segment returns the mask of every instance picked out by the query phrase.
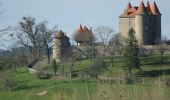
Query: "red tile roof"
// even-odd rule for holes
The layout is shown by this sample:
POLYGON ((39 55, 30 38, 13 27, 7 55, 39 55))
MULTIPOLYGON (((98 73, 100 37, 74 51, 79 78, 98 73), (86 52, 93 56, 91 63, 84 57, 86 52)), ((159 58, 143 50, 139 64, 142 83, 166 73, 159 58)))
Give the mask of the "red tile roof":
POLYGON ((83 32, 83 29, 81 23, 79 27, 77 30, 77 32, 83 32))
POLYGON ((147 0, 146 9, 148 13, 148 14, 152 15, 151 7, 150 6, 149 1, 148 2, 147 0))
POLYGON ((127 10, 131 9, 132 7, 131 3, 129 2, 126 7, 127 10))
POLYGON ((87 26, 82 27, 81 23, 79 27, 77 30, 78 33, 85 32, 91 31, 86 27, 87 26))
POLYGON ((142 0, 138 9, 137 14, 146 14, 146 11, 145 6, 143 2, 142 0))
POLYGON ((134 7, 130 8, 129 10, 125 9, 123 14, 120 15, 120 17, 135 17, 137 11, 138 10, 134 7))
POLYGON ((79 28, 78 28, 76 33, 75 34, 75 38, 76 42, 81 43, 82 43, 88 40, 90 35, 91 37, 92 35, 90 34, 92 34, 91 30, 90 30, 85 26, 82 27, 82 25, 80 25, 79 28))
POLYGON ((151 7, 148 0, 145 8, 145 6, 142 0, 139 7, 132 7, 131 3, 129 2, 126 7, 126 9, 125 9, 123 14, 120 15, 120 19, 122 17, 135 17, 137 13, 138 14, 145 14, 156 15, 160 15, 159 9, 158 8, 154 0, 153 4, 152 2, 152 6, 151 7))
POLYGON ((154 0, 151 6, 151 10, 154 16, 155 15, 160 15, 161 14, 154 0))
POLYGON ((83 28, 84 31, 89 31, 89 30, 85 25, 83 28))

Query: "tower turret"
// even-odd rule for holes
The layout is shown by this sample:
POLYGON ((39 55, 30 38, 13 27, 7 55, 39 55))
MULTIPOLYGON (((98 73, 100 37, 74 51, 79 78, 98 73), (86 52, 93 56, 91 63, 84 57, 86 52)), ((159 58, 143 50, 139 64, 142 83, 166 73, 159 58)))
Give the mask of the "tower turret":
POLYGON ((60 62, 62 57, 65 52, 67 52, 67 50, 70 46, 70 44, 69 39, 63 31, 60 31, 56 33, 54 37, 52 42, 53 50, 53 58, 56 62, 60 62))
POLYGON ((153 26, 152 24, 153 28, 153 32, 154 36, 153 39, 154 37, 154 42, 155 44, 159 44, 159 43, 161 40, 161 14, 157 6, 155 1, 154 0, 151 6, 151 10, 153 15, 152 18, 153 21, 152 22, 153 26))
POLYGON ((153 46, 154 42, 153 40, 154 40, 153 36, 154 38, 152 27, 153 26, 152 23, 152 14, 153 16, 150 5, 149 0, 147 0, 146 6, 146 10, 148 14, 147 15, 146 23, 147 25, 146 30, 147 28, 146 33, 146 38, 145 36, 147 43, 145 44, 149 45, 152 44, 153 46))
POLYGON ((145 35, 146 31, 146 27, 147 29, 146 23, 147 25, 146 21, 147 17, 147 12, 144 4, 142 0, 141 2, 137 12, 135 20, 135 25, 136 35, 139 45, 147 44, 146 43, 147 41, 145 37, 146 37, 146 33, 145 35))
POLYGON ((129 29, 133 28, 134 30, 135 28, 134 29, 135 25, 135 19, 134 21, 137 10, 136 8, 132 6, 130 2, 129 2, 124 10, 124 11, 119 17, 119 31, 121 35, 123 38, 127 38, 128 36, 129 29))
POLYGON ((131 3, 129 2, 126 7, 126 10, 130 10, 132 7, 131 3))

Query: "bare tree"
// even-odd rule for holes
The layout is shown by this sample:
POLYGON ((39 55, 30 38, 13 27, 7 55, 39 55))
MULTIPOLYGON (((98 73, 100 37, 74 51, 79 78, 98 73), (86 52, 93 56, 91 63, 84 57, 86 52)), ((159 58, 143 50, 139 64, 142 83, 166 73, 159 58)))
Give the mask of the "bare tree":
POLYGON ((33 56, 34 60, 33 58, 34 61, 38 59, 42 56, 42 52, 45 47, 46 49, 48 61, 49 64, 50 60, 50 49, 49 45, 52 40, 52 35, 55 31, 55 27, 54 29, 48 29, 47 27, 47 23, 46 21, 36 24, 35 19, 36 18, 31 17, 23 17, 16 31, 16 34, 14 34, 17 39, 19 44, 22 46, 29 48, 29 49, 31 53, 34 57, 33 56))
POLYGON ((109 53, 111 65, 113 68, 114 57, 119 54, 120 56, 122 53, 123 43, 121 37, 119 33, 115 34, 114 34, 109 43, 108 53, 109 53))
POLYGON ((63 55, 61 61, 61 63, 60 63, 62 67, 62 72, 64 77, 65 76, 64 73, 64 69, 66 64, 69 68, 69 71, 70 75, 69 73, 71 79, 74 73, 73 74, 74 69, 73 71, 74 65, 75 60, 76 62, 76 54, 73 52, 71 47, 69 48, 67 48, 67 49, 63 55))
POLYGON ((167 38, 166 37, 162 37, 161 41, 158 37, 155 41, 154 40, 155 44, 157 44, 159 48, 158 47, 158 52, 160 55, 160 64, 163 64, 164 60, 164 55, 167 50, 167 46, 165 42, 166 40, 167 42, 167 38))
POLYGON ((163 42, 166 41, 166 38, 162 38, 162 42, 161 40, 159 47, 159 52, 161 57, 160 58, 160 63, 163 64, 164 62, 164 54, 165 54, 167 50, 167 46, 166 43, 163 42))
POLYGON ((50 46, 49 45, 52 40, 52 34, 58 30, 56 29, 55 25, 53 29, 48 29, 47 26, 47 22, 45 21, 37 25, 39 33, 40 33, 41 37, 40 36, 42 43, 43 41, 43 44, 46 49, 47 56, 48 60, 48 63, 50 63, 50 46))
POLYGON ((39 52, 42 45, 41 38, 40 39, 41 35, 39 33, 38 27, 35 22, 35 18, 31 17, 23 17, 21 23, 20 21, 18 29, 16 33, 16 34, 18 41, 19 44, 28 48, 29 48, 29 49, 33 56, 34 54, 35 58, 35 59, 39 58, 40 54, 40 52, 39 52))
POLYGON ((113 33, 114 33, 114 30, 112 28, 105 26, 101 26, 97 27, 97 29, 95 30, 96 36, 97 34, 97 39, 102 42, 102 46, 101 44, 102 48, 102 52, 100 53, 102 53, 102 57, 104 60, 106 53, 107 49, 109 44, 109 42, 113 33))

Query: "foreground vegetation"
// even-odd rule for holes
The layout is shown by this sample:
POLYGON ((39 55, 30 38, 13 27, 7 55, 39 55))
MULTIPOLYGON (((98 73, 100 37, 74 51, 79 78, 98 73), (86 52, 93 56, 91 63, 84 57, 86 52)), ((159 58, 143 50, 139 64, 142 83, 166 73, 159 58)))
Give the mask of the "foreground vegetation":
MULTIPOLYGON (((0 98, 3 100, 168 100, 170 97, 170 69, 169 65, 170 61, 170 56, 168 55, 165 56, 166 59, 163 64, 159 64, 160 56, 156 55, 151 56, 141 57, 141 65, 142 71, 133 70, 133 74, 132 79, 126 79, 125 74, 122 68, 124 62, 122 57, 117 57, 114 61, 114 65, 115 66, 111 67, 109 61, 106 60, 107 64, 107 70, 103 71, 101 75, 99 75, 98 79, 86 77, 78 77, 78 76, 71 78, 66 76, 64 77, 59 75, 50 79, 40 80, 35 76, 29 73, 26 67, 17 68, 15 77, 15 81, 13 86, 10 91, 0 91, 0 98)), ((86 68, 91 62, 90 60, 83 60, 79 61, 76 61, 74 69, 75 72, 78 72, 86 68)), ((52 68, 45 68, 45 70, 49 70, 52 68)), ((66 66, 65 74, 68 71, 66 66)), ((58 73, 61 69, 59 66, 58 73)))

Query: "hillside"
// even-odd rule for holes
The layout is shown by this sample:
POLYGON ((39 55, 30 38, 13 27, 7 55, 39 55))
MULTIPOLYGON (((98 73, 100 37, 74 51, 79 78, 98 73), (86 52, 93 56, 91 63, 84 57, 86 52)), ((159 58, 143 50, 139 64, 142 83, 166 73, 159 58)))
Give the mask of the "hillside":
MULTIPOLYGON (((163 65, 155 62, 159 61, 159 55, 152 55, 154 56, 141 57, 141 61, 142 69, 141 71, 134 71, 134 78, 128 81, 124 78, 124 72, 121 66, 123 65, 123 57, 117 57, 114 62, 114 67, 110 67, 110 63, 106 61, 108 66, 107 70, 103 71, 101 75, 97 79, 93 78, 82 78, 78 76, 70 79, 68 76, 63 77, 59 75, 50 79, 39 79, 35 76, 29 73, 26 67, 22 67, 17 69, 15 77, 15 84, 11 91, 4 92, 0 90, 0 98, 3 100, 114 100, 128 100, 168 100, 170 97, 170 84, 168 83, 170 80, 170 66, 169 68, 170 60, 169 61, 170 55, 165 56, 166 59, 163 65)), ((74 72, 79 73, 88 66, 92 62, 89 60, 83 60, 75 62, 74 72)), ((44 68, 44 70, 51 70, 50 66, 45 66, 49 68, 44 68)), ((68 71, 68 67, 65 68, 65 73, 69 72, 68 71)), ((61 66, 57 72, 60 73, 61 71, 61 66)))

